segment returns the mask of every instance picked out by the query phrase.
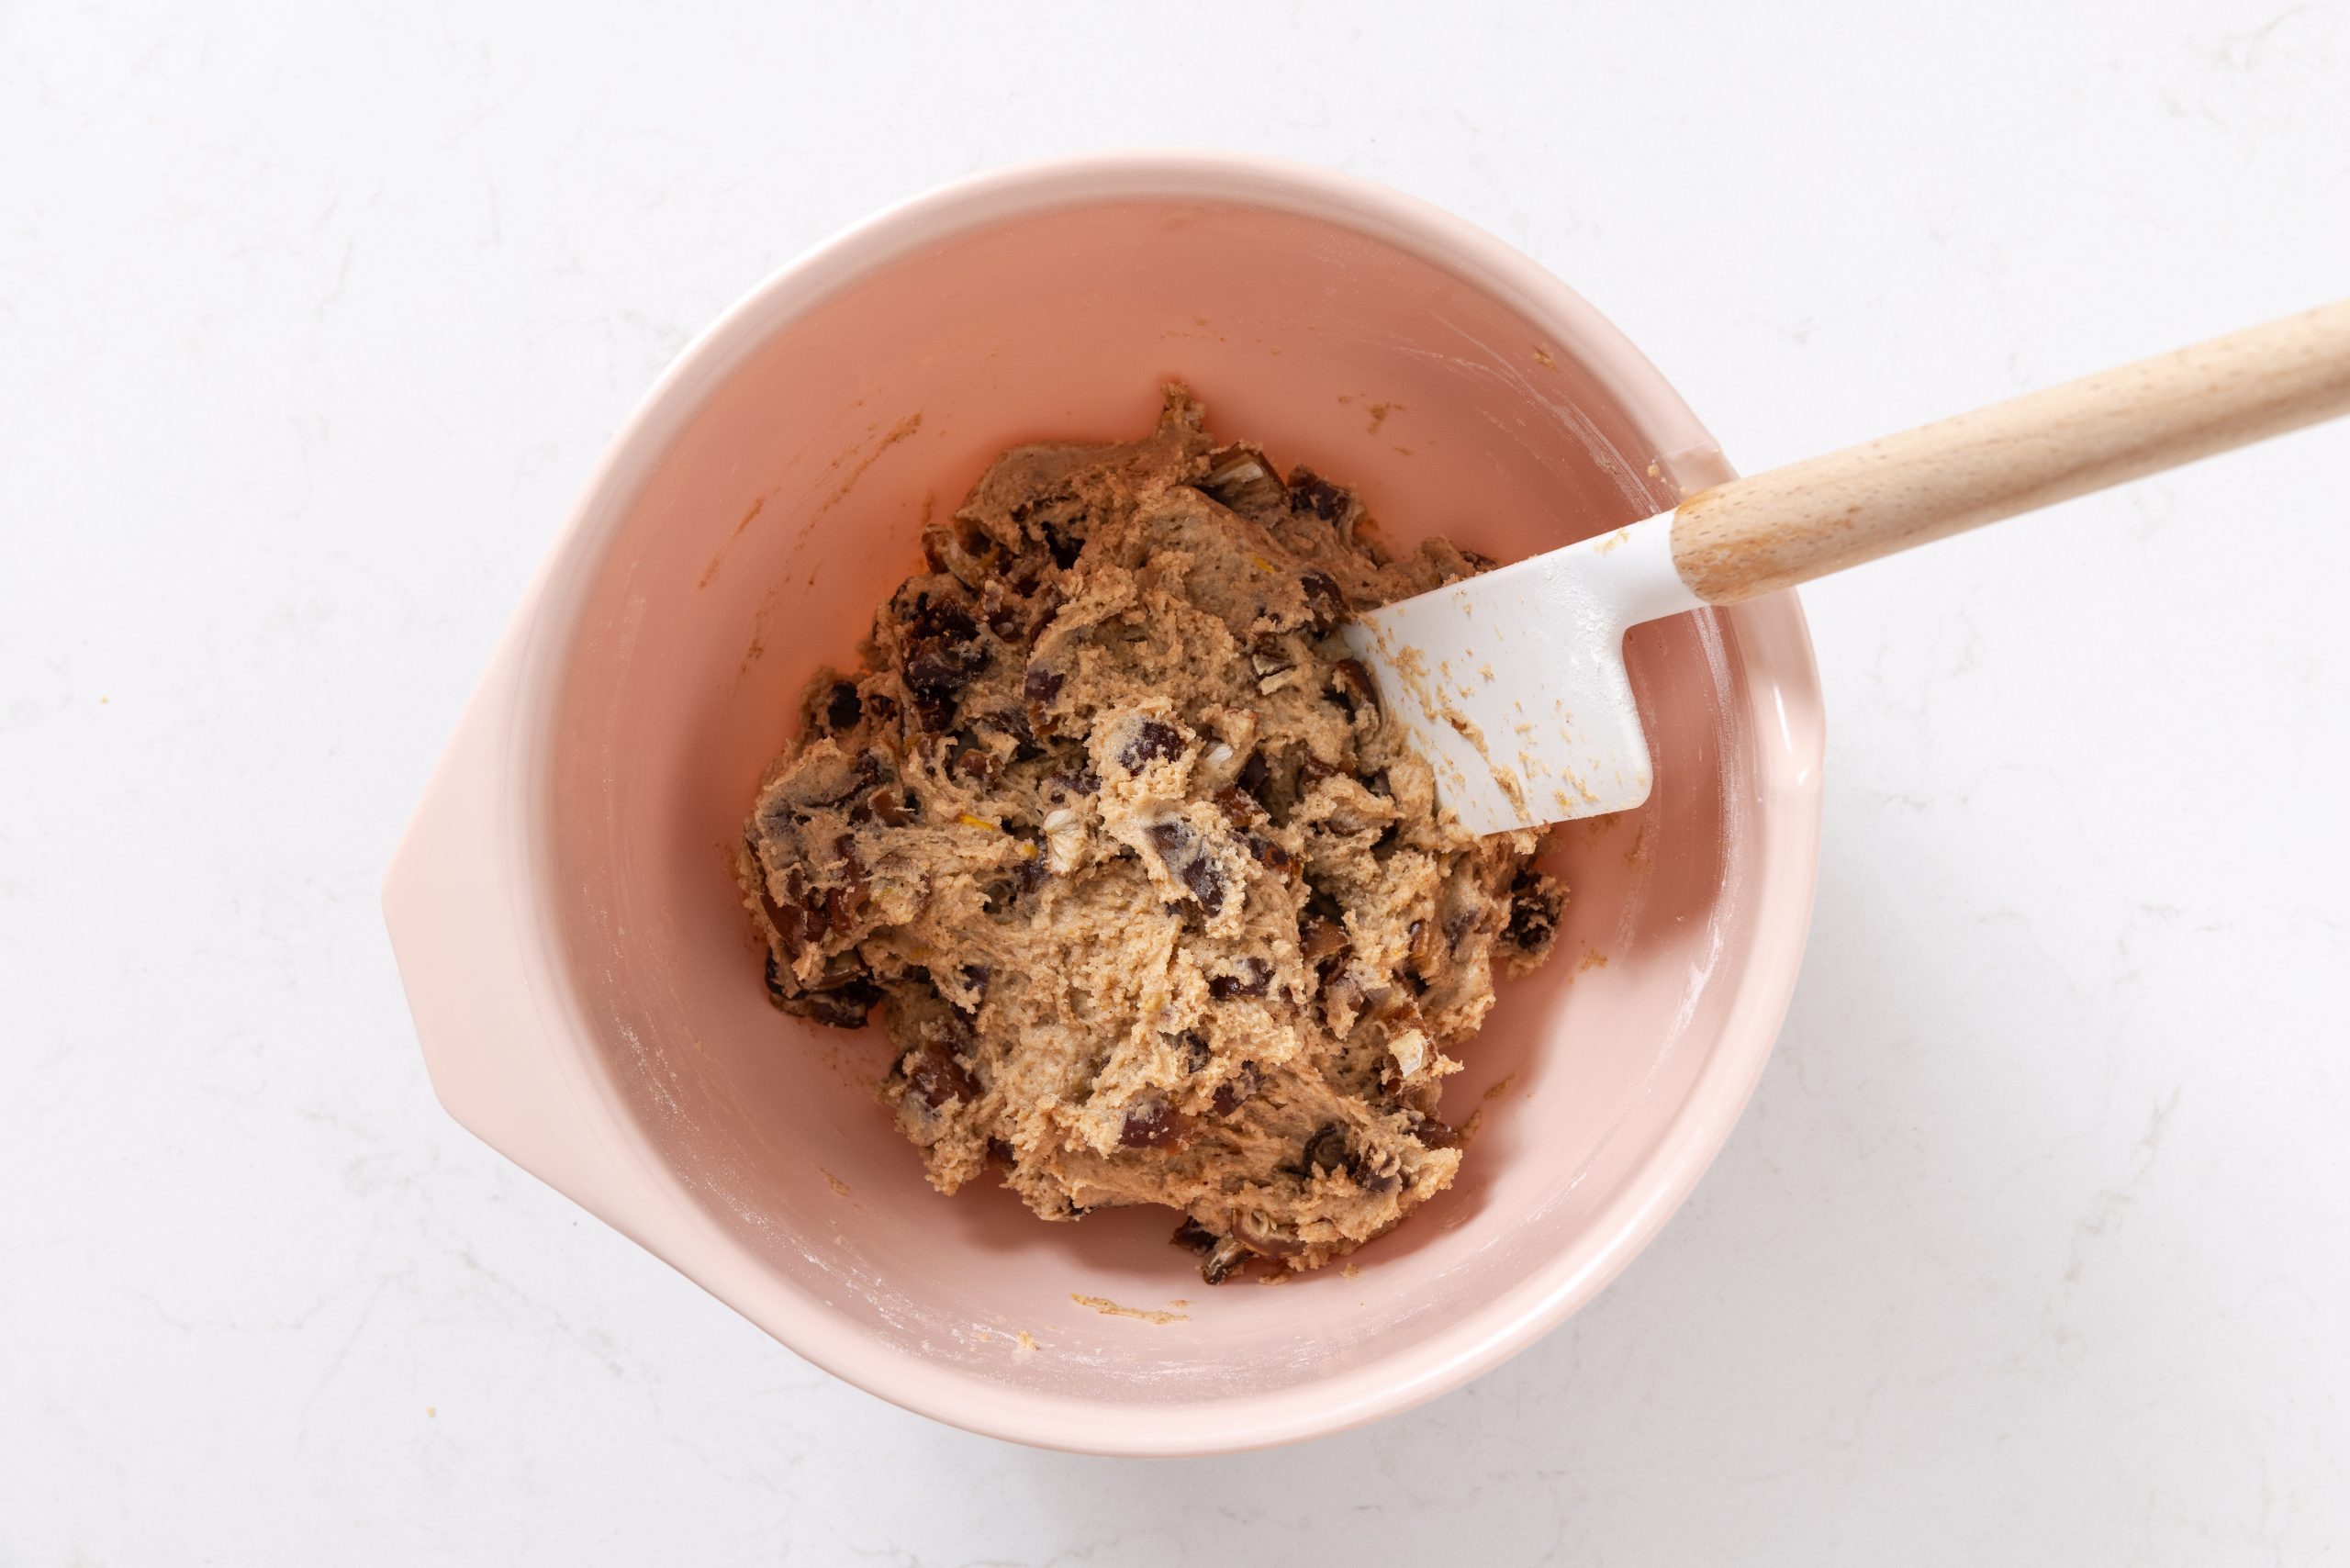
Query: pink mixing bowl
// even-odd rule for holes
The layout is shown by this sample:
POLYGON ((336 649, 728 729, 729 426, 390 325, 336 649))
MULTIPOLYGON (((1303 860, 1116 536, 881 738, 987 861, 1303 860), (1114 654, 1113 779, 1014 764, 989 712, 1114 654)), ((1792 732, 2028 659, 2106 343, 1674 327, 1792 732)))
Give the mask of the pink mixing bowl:
POLYGON ((1631 521, 1729 472, 1705 430, 1638 352, 1561 283, 1488 235, 1396 192, 1314 169, 1233 156, 1113 154, 961 182, 872 219, 768 279, 684 353, 613 445, 485 675, 388 873, 385 907, 434 1087, 458 1121, 815 1362, 897 1404, 975 1430, 1057 1448, 1134 1454, 1196 1454, 1297 1440, 1397 1412, 1492 1368, 1587 1302, 1666 1221, 1719 1148, 1762 1068, 1796 978, 1815 875, 1823 719, 1803 617, 1791 595, 1639 629, 1630 651, 1656 759, 1656 794, 1642 811, 1569 828, 1558 857, 1574 894, 1553 961, 1505 992, 1445 1103, 1450 1119, 1483 1114, 1460 1183, 1342 1272, 1206 1288, 1158 1209, 1043 1224, 1000 1189, 938 1197, 869 1092, 887 1058, 880 1031, 829 1032, 771 1009, 731 873, 731 851, 763 766, 787 739, 799 689, 817 663, 847 659, 884 595, 917 564, 916 533, 1011 442, 1147 431, 1166 377, 1188 379, 1218 429, 1355 485, 1398 543, 1434 531, 1505 559, 1631 521), (1172 1315, 1166 1322, 1102 1312, 1075 1297, 1172 1315))

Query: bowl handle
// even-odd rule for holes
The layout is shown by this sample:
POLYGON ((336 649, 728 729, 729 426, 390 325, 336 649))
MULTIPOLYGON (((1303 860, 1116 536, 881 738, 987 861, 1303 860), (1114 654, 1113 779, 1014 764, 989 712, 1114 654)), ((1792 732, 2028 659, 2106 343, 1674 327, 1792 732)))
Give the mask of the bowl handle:
POLYGON ((553 980, 525 939, 535 918, 511 759, 521 651, 531 617, 527 608, 508 629, 432 777, 386 873, 383 892, 385 917, 432 1088, 452 1117, 513 1161, 636 1240, 655 1247, 662 1206, 602 1098, 564 1052, 560 1025, 537 1000, 553 980))

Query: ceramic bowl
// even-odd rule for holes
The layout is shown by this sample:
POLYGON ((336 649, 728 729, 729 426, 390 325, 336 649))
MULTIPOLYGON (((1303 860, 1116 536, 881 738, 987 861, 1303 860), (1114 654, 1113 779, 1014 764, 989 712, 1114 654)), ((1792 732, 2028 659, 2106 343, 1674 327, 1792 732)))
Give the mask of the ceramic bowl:
POLYGON ((1480 1126, 1457 1185, 1341 1271, 1205 1287, 1164 1211, 1102 1211, 1075 1225, 1039 1222, 1001 1189, 937 1196, 871 1092, 888 1059, 881 1031, 825 1031, 768 1005, 730 857, 762 767, 789 737, 799 689, 819 662, 847 660, 887 592, 918 565, 917 536, 1006 445, 1047 437, 1129 438, 1149 428, 1168 377, 1193 386, 1216 428, 1354 486, 1399 546, 1434 531, 1505 560, 1637 520, 1729 472, 1696 419, 1631 345, 1558 279, 1485 233, 1399 193, 1316 169, 1228 155, 1121 153, 972 178, 895 208, 828 242, 761 285, 688 349, 617 438, 495 655, 387 875, 386 911, 434 1088, 457 1120, 814 1362, 890 1401, 969 1429, 1056 1448, 1136 1454, 1204 1453, 1297 1440, 1400 1411, 1494 1367, 1586 1303, 1659 1230, 1720 1148, 1763 1066, 1796 978, 1815 877, 1822 735, 1820 700, 1800 609, 1790 596, 1638 629, 1628 651, 1656 760, 1656 791, 1641 811, 1564 829, 1556 859, 1574 891, 1553 961, 1505 991, 1444 1110, 1480 1126))

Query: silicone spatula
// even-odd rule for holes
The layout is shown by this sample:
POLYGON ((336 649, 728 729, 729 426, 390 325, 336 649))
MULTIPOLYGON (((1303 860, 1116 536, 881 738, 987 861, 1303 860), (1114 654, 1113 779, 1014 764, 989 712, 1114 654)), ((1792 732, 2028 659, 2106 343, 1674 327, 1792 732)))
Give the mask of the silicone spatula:
POLYGON ((1651 786, 1650 756, 1622 655, 1626 629, 1655 619, 1754 598, 1967 530, 2350 411, 2350 300, 1841 451, 1702 490, 1666 513, 1368 612, 1343 627, 1344 639, 1375 676, 1390 720, 1403 722, 1434 765, 1441 801, 1478 834, 1621 811, 1642 803, 1651 786))

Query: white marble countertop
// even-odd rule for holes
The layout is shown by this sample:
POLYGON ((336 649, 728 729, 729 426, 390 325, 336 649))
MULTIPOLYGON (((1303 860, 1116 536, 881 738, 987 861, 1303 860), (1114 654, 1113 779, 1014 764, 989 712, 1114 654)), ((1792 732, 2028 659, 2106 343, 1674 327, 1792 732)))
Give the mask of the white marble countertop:
POLYGON ((430 1096, 375 908, 385 858, 499 627, 609 433, 687 336, 770 268, 871 208, 971 169, 1075 148, 1170 141, 1282 151, 1388 180, 1494 229, 1578 286, 1641 343, 1750 470, 2325 300, 2350 289, 2350 3, 1747 6, 1534 6, 1464 28, 1429 7, 989 8, 700 6, 0 4, 0 1564, 1379 1562, 1477 1549, 1494 1562, 2311 1561, 2350 1549, 2350 857, 2342 803, 2350 766, 2350 428, 2314 431, 1807 590, 1831 714, 1824 857, 1809 960, 1777 1054, 1741 1127, 1686 1211, 1597 1304, 1503 1371, 1377 1428, 1270 1456, 1141 1464, 1037 1453, 932 1426, 822 1375, 453 1126, 430 1096))

